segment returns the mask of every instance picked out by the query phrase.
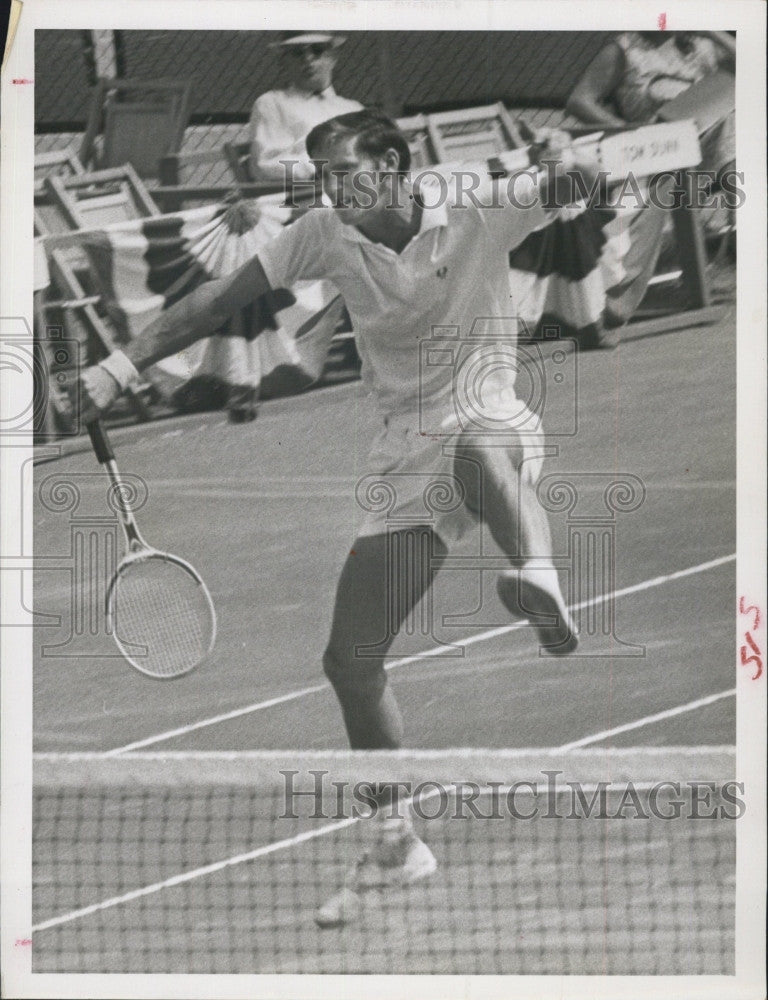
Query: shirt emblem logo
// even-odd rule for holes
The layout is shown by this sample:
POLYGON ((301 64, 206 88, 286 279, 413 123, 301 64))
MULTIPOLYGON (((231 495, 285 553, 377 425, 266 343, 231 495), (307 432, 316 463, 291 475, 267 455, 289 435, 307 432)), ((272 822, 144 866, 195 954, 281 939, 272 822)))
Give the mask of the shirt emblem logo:
POLYGON ((446 277, 448 269, 446 265, 437 270, 436 275, 437 277, 442 279, 446 277))

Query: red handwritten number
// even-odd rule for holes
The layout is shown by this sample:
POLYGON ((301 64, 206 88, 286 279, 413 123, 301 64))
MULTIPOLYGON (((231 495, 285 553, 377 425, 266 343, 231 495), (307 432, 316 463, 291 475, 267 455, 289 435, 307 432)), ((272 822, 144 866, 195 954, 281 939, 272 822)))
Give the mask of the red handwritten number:
POLYGON ((658 17, 657 22, 659 31, 666 31, 667 17, 666 13, 661 13, 658 17))
POLYGON ((15 944, 16 947, 27 946, 32 946, 32 939, 24 939, 18 938, 20 939, 16 939, 15 944))
POLYGON ((739 612, 744 615, 752 616, 751 631, 746 631, 744 638, 746 644, 740 646, 740 665, 747 666, 752 663, 756 664, 755 672, 752 676, 753 681, 757 679, 763 674, 763 653, 750 632, 759 630, 761 622, 761 613, 758 605, 746 605, 746 599, 742 596, 739 601, 739 612))
POLYGON ((762 665, 762 661, 759 648, 755 643, 750 633, 746 632, 745 638, 747 643, 755 655, 748 656, 747 646, 741 645, 740 652, 741 664, 745 666, 753 662, 757 663, 756 671, 752 678, 754 680, 759 678, 763 672, 762 665))
POLYGON ((739 602, 739 610, 741 614, 749 614, 754 613, 752 628, 753 630, 757 630, 759 628, 761 619, 759 607, 753 605, 745 606, 745 599, 742 595, 739 602))

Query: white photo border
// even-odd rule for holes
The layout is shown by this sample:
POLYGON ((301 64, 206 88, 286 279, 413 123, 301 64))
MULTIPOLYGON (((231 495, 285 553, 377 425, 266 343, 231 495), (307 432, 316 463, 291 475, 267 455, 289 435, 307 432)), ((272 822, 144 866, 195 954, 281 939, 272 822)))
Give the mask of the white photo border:
MULTIPOLYGON (((101 0, 25 0, 16 36, 2 73, 2 170, 0 324, 22 317, 32 329, 34 100, 34 71, 34 33, 36 29, 198 29, 266 30, 304 28, 371 31, 407 27, 416 30, 569 30, 655 30, 662 11, 670 30, 720 29, 737 31, 737 163, 744 171, 747 208, 738 219, 737 338, 738 417, 737 594, 746 594, 763 609, 762 647, 765 652, 766 452, 766 178, 765 8, 761 0, 722 0, 709 2, 598 0, 586 3, 516 0, 252 0, 135 0, 120 4, 101 0)), ((291 976, 32 975, 29 950, 15 944, 30 937, 31 918, 32 628, 1 628, 2 648, 2 973, 5 995, 12 997, 335 997, 362 993, 369 997, 508 997, 512 977, 384 976, 291 976)), ((765 994, 765 774, 766 678, 753 684, 747 670, 737 670, 738 647, 734 648, 734 678, 737 689, 737 776, 745 782, 749 808, 738 826, 736 972, 733 977, 514 977, 515 997, 633 997, 640 994, 757 999, 765 994)), ((23 529, 31 552, 31 518, 21 519, 19 496, 31 499, 32 436, 0 441, 3 470, 2 515, 2 554, 23 529)), ((717 419, 716 400, 710 418, 717 419)))

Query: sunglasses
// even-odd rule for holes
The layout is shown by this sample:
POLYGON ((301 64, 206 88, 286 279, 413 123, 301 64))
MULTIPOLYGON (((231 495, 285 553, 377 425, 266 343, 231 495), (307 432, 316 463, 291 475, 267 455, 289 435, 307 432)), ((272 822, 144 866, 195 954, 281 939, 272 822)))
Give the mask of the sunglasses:
POLYGON ((312 44, 304 46, 293 46, 289 48, 290 55, 294 58, 303 58, 309 52, 314 58, 319 58, 329 52, 331 47, 323 44, 312 44))

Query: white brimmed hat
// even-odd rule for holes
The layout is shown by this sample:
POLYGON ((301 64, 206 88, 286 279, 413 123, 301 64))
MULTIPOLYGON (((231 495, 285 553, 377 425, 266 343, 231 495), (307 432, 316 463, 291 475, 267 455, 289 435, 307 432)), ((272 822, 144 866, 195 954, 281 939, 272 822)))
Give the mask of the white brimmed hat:
POLYGON ((319 44, 325 44, 333 48, 338 48, 346 42, 346 37, 328 32, 292 31, 282 32, 281 40, 270 44, 269 48, 284 48, 294 46, 305 46, 319 44))

